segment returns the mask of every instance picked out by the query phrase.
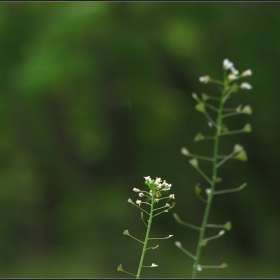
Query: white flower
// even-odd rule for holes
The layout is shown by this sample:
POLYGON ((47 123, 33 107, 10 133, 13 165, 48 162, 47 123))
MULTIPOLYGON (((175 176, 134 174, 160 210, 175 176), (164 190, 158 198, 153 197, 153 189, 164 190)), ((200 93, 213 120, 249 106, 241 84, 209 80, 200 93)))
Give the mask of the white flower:
POLYGON ((135 192, 139 192, 141 191, 137 188, 133 188, 133 191, 135 192))
POLYGON ((202 271, 202 269, 200 265, 197 265, 197 269, 198 271, 202 271))
POLYGON ((227 70, 233 67, 233 63, 228 60, 229 59, 224 59, 223 63, 223 67, 226 71, 227 70))
POLYGON ((168 203, 166 203, 165 207, 170 207, 170 204, 168 203))
POLYGON ((157 177, 156 178, 156 179, 154 183, 156 185, 160 185, 161 181, 162 181, 161 178, 157 177))
POLYGON ((247 77, 252 75, 252 71, 249 69, 247 70, 243 72, 242 72, 241 76, 242 74, 242 77, 247 77))
POLYGON ((207 75, 205 76, 203 76, 199 77, 199 81, 206 84, 207 83, 210 81, 210 77, 207 75))
POLYGON ((158 265, 154 263, 152 263, 151 267, 157 267, 158 265))
POLYGON ((234 75, 238 75, 239 73, 239 71, 232 66, 230 69, 231 71, 234 75))
POLYGON ((143 197, 144 195, 144 193, 139 193, 139 197, 143 197))
POLYGON ((210 195, 212 191, 210 188, 207 188, 205 191, 207 195, 210 195))
POLYGON ((169 195, 169 198, 175 199, 175 195, 174 194, 170 194, 172 195, 169 195))
POLYGON ((252 87, 249 83, 244 82, 242 83, 241 83, 240 87, 241 89, 245 89, 249 90, 253 88, 252 87))
POLYGON ((129 197, 128 201, 129 203, 133 203, 131 199, 129 197))
POLYGON ((154 201, 157 202, 160 200, 156 198, 155 197, 154 201))
POLYGON ((164 188, 164 190, 170 190, 170 189, 172 185, 170 184, 166 184, 164 188))
POLYGON ((236 80, 238 77, 233 73, 232 73, 228 75, 228 79, 231 80, 236 80))
POLYGON ((219 235, 223 235, 225 232, 225 230, 221 230, 219 233, 219 235))
POLYGON ((147 176, 143 178, 147 181, 145 182, 151 182, 151 180, 150 176, 147 176))
POLYGON ((140 207, 142 202, 141 200, 140 200, 136 200, 136 205, 137 203, 140 207))

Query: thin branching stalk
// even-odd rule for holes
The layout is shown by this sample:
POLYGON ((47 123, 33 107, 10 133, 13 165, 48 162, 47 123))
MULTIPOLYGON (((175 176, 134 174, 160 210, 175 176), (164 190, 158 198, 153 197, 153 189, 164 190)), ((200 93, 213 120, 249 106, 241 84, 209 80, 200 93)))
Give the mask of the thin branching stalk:
POLYGON ((154 268, 158 266, 157 264, 153 263, 148 266, 144 264, 145 255, 147 250, 152 249, 157 249, 158 245, 148 248, 148 244, 149 240, 164 239, 172 238, 173 234, 166 237, 150 237, 150 235, 153 219, 157 216, 166 212, 167 212, 175 206, 175 201, 171 204, 167 203, 170 199, 176 199, 174 194, 167 195, 171 187, 171 184, 168 184, 165 180, 163 181, 158 177, 154 180, 151 179, 149 175, 145 177, 145 183, 148 187, 150 191, 141 190, 137 188, 132 189, 134 192, 138 193, 139 197, 148 199, 148 202, 137 199, 135 204, 129 197, 128 202, 135 206, 141 210, 141 219, 146 228, 146 232, 144 242, 135 237, 130 234, 128 230, 124 230, 123 234, 129 236, 135 240, 143 244, 141 255, 138 268, 137 274, 132 273, 124 270, 121 263, 118 267, 116 271, 121 271, 130 275, 134 275, 137 279, 141 277, 142 268, 146 267, 150 268, 154 268), (160 206, 163 201, 167 202, 162 206, 160 206), (148 217, 147 222, 144 216, 146 214, 148 217), (148 210, 143 209, 142 203, 148 210), (158 212, 155 214, 156 210, 158 212))
MULTIPOLYGON (((199 238, 196 251, 196 260, 195 258, 192 274, 192 278, 196 278, 197 272, 198 272, 198 268, 197 267, 200 261, 202 246, 202 240, 204 239, 205 231, 207 224, 212 203, 216 184, 214 180, 212 180, 211 185, 211 191, 208 197, 206 206, 203 219, 199 236, 199 238)), ((216 120, 217 125, 214 142, 213 160, 212 169, 212 178, 216 178, 217 176, 217 163, 218 159, 219 141, 219 136, 222 125, 222 115, 224 104, 223 99, 227 91, 226 92, 226 88, 227 84, 225 80, 222 95, 222 96, 218 112, 217 121, 216 120)))
POLYGON ((230 189, 216 190, 216 184, 221 182, 222 178, 218 176, 218 168, 229 160, 234 159, 245 161, 247 160, 247 154, 241 144, 235 144, 233 151, 229 154, 223 156, 219 155, 219 143, 222 136, 251 132, 251 124, 246 124, 243 129, 235 130, 229 130, 223 122, 224 117, 232 117, 239 114, 251 114, 253 109, 248 105, 244 106, 240 105, 235 108, 225 108, 226 101, 236 92, 240 89, 249 90, 253 87, 249 84, 243 81, 239 86, 235 80, 253 75, 250 69, 243 72, 239 75, 239 71, 234 68, 233 63, 226 59, 223 61, 224 75, 223 81, 216 80, 207 75, 199 78, 199 81, 206 84, 213 83, 222 86, 220 92, 220 96, 214 97, 207 95, 203 93, 200 99, 196 93, 191 94, 197 102, 195 109, 204 115, 208 122, 209 126, 215 129, 214 135, 204 136, 200 131, 194 138, 195 142, 207 140, 213 140, 213 148, 212 157, 194 154, 184 147, 181 150, 182 154, 192 158, 189 162, 200 174, 206 180, 210 187, 205 189, 206 195, 206 199, 201 196, 201 188, 197 185, 195 188, 195 192, 198 198, 206 204, 203 217, 202 222, 200 227, 195 226, 180 219, 176 213, 173 215, 177 222, 193 229, 199 230, 199 236, 195 256, 180 245, 182 243, 176 240, 175 244, 178 248, 194 260, 192 274, 192 278, 196 278, 199 270, 206 269, 222 269, 227 267, 226 262, 219 265, 203 265, 199 262, 201 261, 202 247, 206 246, 208 242, 218 238, 226 233, 225 232, 231 230, 231 222, 229 221, 223 225, 219 225, 208 223, 211 208, 214 196, 230 193, 242 190, 248 184, 244 183, 239 187, 230 189), (212 169, 211 176, 207 175, 199 166, 199 160, 211 161, 212 169), (205 238, 206 227, 218 228, 222 228, 218 234, 205 238), (207 111, 207 107, 216 113, 216 120, 214 121, 207 111), (208 100, 219 102, 217 107, 208 103, 208 100))

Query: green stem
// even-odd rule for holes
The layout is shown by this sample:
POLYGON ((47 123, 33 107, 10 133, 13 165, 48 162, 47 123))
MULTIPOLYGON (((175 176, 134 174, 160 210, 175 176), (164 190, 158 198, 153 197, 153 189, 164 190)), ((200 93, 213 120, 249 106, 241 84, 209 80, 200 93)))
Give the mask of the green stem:
POLYGON ((143 263, 145 255, 147 249, 146 249, 148 244, 149 236, 152 223, 153 216, 154 204, 154 198, 155 194, 153 192, 151 202, 151 207, 149 216, 149 220, 148 222, 146 234, 143 247, 141 256, 139 264, 138 271, 136 277, 136 278, 140 278, 141 271, 143 266, 143 263))
POLYGON ((227 91, 226 92, 227 80, 225 76, 223 86, 222 96, 218 112, 217 121, 217 125, 216 132, 214 138, 214 142, 213 163, 212 175, 211 188, 211 192, 208 196, 207 203, 205 210, 203 219, 200 233, 196 251, 196 258, 194 262, 192 274, 192 278, 196 278, 197 273, 198 271, 197 266, 199 265, 201 254, 203 241, 204 237, 211 206, 215 189, 215 182, 214 180, 217 176, 217 168, 218 154, 219 142, 220 130, 222 126, 222 115, 224 104, 224 96, 226 95, 227 91))

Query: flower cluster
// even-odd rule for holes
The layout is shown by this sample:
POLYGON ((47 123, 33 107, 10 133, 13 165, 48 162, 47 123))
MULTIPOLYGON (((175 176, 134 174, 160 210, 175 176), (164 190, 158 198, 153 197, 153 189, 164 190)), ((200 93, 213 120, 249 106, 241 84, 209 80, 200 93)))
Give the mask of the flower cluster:
POLYGON ((170 190, 170 189, 172 185, 167 183, 165 180, 163 182, 162 179, 158 177, 157 176, 155 180, 153 180, 149 177, 151 176, 146 176, 145 178, 144 176, 145 182, 145 184, 152 190, 156 190, 154 189, 161 190, 166 190, 164 191, 170 190))
MULTIPOLYGON (((252 73, 251 69, 248 69, 239 74, 239 72, 234 66, 233 62, 229 61, 229 59, 224 59, 223 62, 223 69, 227 71, 230 70, 230 72, 227 77, 229 81, 230 82, 236 80, 240 78, 248 77, 252 75, 252 73)), ((203 83, 215 82, 215 80, 211 79, 209 75, 207 75, 199 77, 199 81, 203 83)), ((239 87, 242 89, 248 90, 252 89, 252 87, 249 83, 245 82, 242 82, 239 87)))
MULTIPOLYGON (((162 197, 162 193, 170 190, 172 185, 166 182, 166 180, 162 181, 162 179, 158 177, 155 178, 157 179, 153 179, 152 180, 150 176, 146 176, 145 178, 144 176, 145 182, 145 183, 149 188, 151 190, 147 191, 141 190, 137 188, 133 188, 134 192, 138 193, 138 194, 140 198, 145 197, 147 197, 149 201, 154 202, 158 202, 163 199, 175 199, 175 195, 174 194, 170 194, 169 196, 162 197)), ((142 203, 150 205, 150 203, 149 202, 145 202, 139 199, 136 200, 136 204, 140 207, 142 203)), ((170 204, 166 203, 164 207, 166 207, 170 209, 174 207, 172 203, 172 207, 170 204)), ((135 205, 131 199, 129 197, 128 202, 135 205)), ((168 210, 163 211, 168 213, 168 210)))

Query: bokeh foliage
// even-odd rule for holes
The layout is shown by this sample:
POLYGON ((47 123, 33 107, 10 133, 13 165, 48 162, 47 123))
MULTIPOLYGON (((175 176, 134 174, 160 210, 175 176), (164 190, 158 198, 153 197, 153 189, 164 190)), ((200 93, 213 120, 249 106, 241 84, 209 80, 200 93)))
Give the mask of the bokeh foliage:
MULTIPOLYGON (((132 269, 138 262, 140 250, 133 241, 122 235, 123 230, 128 228, 141 236, 143 232, 139 212, 126 202, 128 197, 133 197, 132 187, 143 187, 143 176, 158 176, 172 183, 177 203, 175 210, 181 218, 193 223, 201 221, 203 207, 194 194, 194 186, 201 178, 188 163, 188 159, 179 153, 183 145, 195 153, 209 154, 211 143, 194 143, 193 138, 199 131, 210 131, 204 118, 194 110, 195 101, 191 97, 192 91, 213 93, 216 88, 198 83, 198 77, 206 74, 219 78, 222 73, 222 59, 228 58, 235 63, 236 68, 241 71, 251 68, 254 74, 249 80, 254 90, 238 92, 230 101, 233 106, 251 104, 254 114, 233 119, 228 124, 233 129, 242 128, 245 122, 252 123, 253 133, 223 138, 222 148, 227 152, 231 152, 233 145, 239 142, 247 151, 250 160, 245 163, 233 161, 221 167, 225 187, 236 187, 245 182, 249 183, 243 192, 215 198, 211 216, 214 224, 232 220, 233 229, 222 238, 213 242, 205 252, 205 262, 212 264, 229 263, 229 268, 221 271, 202 272, 200 277, 278 277, 280 272, 278 264, 280 244, 278 234, 280 230, 279 215, 279 146, 280 128, 279 107, 279 88, 280 3, 220 2, 57 2, 1 2, 0 7, 0 115, 0 181, 1 185, 0 194, 0 257, 1 277, 124 277, 115 270, 119 263, 132 269)), ((143 277, 190 277, 192 261, 182 254, 174 245, 175 238, 192 251, 195 247, 197 233, 178 225, 170 214, 159 218, 153 229, 155 235, 174 234, 174 238, 161 243, 159 249, 150 253, 150 261, 159 263, 159 268, 147 271, 143 277)))

